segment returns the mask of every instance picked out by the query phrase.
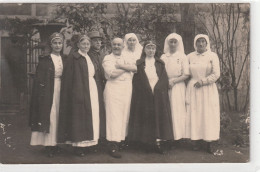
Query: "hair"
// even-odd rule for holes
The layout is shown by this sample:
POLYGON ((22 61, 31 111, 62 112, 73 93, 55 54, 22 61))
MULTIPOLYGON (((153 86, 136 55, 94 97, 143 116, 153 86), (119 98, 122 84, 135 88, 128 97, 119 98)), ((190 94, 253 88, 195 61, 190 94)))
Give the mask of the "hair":
POLYGON ((84 34, 76 34, 72 36, 70 40, 71 44, 73 50, 77 51, 79 48, 78 47, 78 43, 79 43, 86 39, 90 42, 90 38, 84 34))
POLYGON ((52 44, 52 38, 53 34, 60 34, 62 37, 62 50, 61 48, 60 54, 63 55, 64 46, 64 42, 65 38, 64 34, 56 32, 53 33, 49 36, 47 44, 45 44, 46 48, 48 53, 52 53, 53 50, 51 46, 52 44))
POLYGON ((146 42, 144 43, 141 55, 141 57, 139 58, 144 59, 146 58, 145 47, 149 44, 155 44, 156 46, 156 51, 154 57, 155 58, 159 59, 159 57, 157 49, 157 45, 155 41, 156 40, 146 40, 148 41, 144 41, 146 42))

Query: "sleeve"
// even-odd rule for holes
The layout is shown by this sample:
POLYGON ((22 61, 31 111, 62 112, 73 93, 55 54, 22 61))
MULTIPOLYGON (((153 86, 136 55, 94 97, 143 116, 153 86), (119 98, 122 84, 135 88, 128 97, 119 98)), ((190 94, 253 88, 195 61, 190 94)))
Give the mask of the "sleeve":
POLYGON ((166 62, 166 57, 164 53, 160 58, 165 64, 166 62))
POLYGON ((39 118, 38 114, 39 104, 38 99, 39 101, 39 92, 40 78, 38 78, 42 75, 39 73, 43 72, 43 64, 41 60, 40 60, 37 66, 35 75, 34 75, 32 91, 31 100, 30 108, 29 119, 29 126, 30 126, 32 130, 37 130, 37 127, 39 118))
POLYGON ((189 64, 188 57, 185 55, 183 55, 183 61, 182 66, 183 74, 186 75, 190 75, 189 64))
POLYGON ((203 85, 207 85, 210 84, 215 83, 220 76, 220 69, 218 56, 214 53, 212 53, 210 62, 212 67, 211 72, 212 73, 208 76, 202 79, 202 81, 203 85))
POLYGON ((104 61, 103 59, 102 65, 104 69, 106 79, 109 79, 110 78, 112 73, 115 69, 114 65, 115 66, 114 62, 108 54, 106 57, 105 55, 104 61))

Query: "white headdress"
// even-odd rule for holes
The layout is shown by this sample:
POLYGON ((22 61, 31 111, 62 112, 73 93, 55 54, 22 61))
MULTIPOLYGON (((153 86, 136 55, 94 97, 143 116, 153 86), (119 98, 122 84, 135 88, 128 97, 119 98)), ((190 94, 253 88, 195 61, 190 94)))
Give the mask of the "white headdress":
POLYGON ((210 43, 209 38, 207 35, 203 34, 199 34, 195 36, 194 41, 194 49, 197 51, 196 43, 199 38, 204 38, 206 41, 207 42, 206 51, 211 51, 210 47, 210 43))
POLYGON ((176 39, 178 41, 178 45, 177 50, 179 52, 184 53, 184 48, 182 38, 179 34, 175 33, 171 33, 173 34, 168 35, 165 40, 164 47, 164 51, 165 55, 167 53, 169 53, 169 47, 168 43, 170 39, 176 39))
POLYGON ((142 52, 143 47, 142 46, 139 42, 138 38, 137 37, 134 33, 129 33, 125 35, 124 40, 124 47, 123 51, 128 51, 128 49, 127 42, 129 38, 135 38, 136 40, 135 51, 140 52, 142 52))

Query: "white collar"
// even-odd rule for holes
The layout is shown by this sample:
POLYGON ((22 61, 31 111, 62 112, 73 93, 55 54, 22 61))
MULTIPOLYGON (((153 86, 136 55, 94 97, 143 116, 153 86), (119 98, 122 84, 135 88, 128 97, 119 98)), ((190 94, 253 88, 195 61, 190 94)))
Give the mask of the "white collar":
POLYGON ((79 48, 78 52, 79 54, 85 57, 88 57, 88 54, 86 53, 87 54, 83 53, 79 48))

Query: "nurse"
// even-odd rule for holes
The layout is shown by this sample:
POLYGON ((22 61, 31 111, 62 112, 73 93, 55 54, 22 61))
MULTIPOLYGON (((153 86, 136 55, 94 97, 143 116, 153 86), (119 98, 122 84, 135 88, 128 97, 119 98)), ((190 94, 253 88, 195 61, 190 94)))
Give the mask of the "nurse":
POLYGON ((63 73, 63 58, 61 54, 61 51, 63 47, 63 42, 64 38, 61 34, 56 32, 51 35, 49 43, 51 47, 52 51, 49 55, 39 57, 39 63, 37 67, 36 72, 34 79, 32 95, 31 99, 30 116, 29 122, 32 132, 30 145, 41 145, 45 146, 47 153, 49 157, 53 157, 55 153, 59 152, 59 148, 57 146, 57 132, 59 116, 60 95, 61 81, 61 77, 63 73))
POLYGON ((123 55, 127 57, 126 58, 130 59, 134 61, 134 63, 139 59, 140 59, 142 51, 142 46, 139 42, 138 38, 137 37, 134 33, 129 33, 125 35, 124 40, 124 48, 122 52, 123 55))
POLYGON ((96 81, 94 76, 96 71, 95 66, 92 61, 88 54, 91 45, 89 37, 83 34, 78 36, 78 40, 76 41, 77 49, 69 55, 65 65, 61 88, 61 99, 60 114, 58 136, 58 141, 61 143, 66 143, 71 144, 75 149, 75 153, 79 156, 85 156, 86 151, 85 150, 86 147, 94 146, 98 144, 99 137, 104 134, 100 134, 100 120, 103 120, 99 109, 100 103, 98 90, 96 81))
POLYGON ((190 118, 190 129, 189 127, 191 141, 192 140, 196 141, 194 147, 195 150, 199 149, 198 144, 198 140, 203 140, 207 142, 207 150, 209 153, 213 153, 216 151, 213 143, 219 139, 220 131, 220 117, 219 96, 217 87, 215 83, 220 76, 220 69, 218 56, 210 50, 210 44, 208 36, 203 34, 200 34, 195 37, 194 41, 194 45, 195 51, 189 54, 188 58, 190 66, 191 79, 188 84, 186 92, 187 114, 190 118))
POLYGON ((135 64, 129 59, 125 56, 122 55, 123 45, 123 40, 120 38, 115 38, 112 42, 112 53, 106 56, 103 61, 103 65, 105 73, 107 80, 104 92, 104 97, 106 113, 106 138, 109 142, 109 153, 112 157, 117 158, 121 158, 121 154, 119 152, 119 143, 125 140, 126 136, 127 136, 128 122, 130 110, 130 106, 132 93, 132 72, 136 72, 137 69, 135 64))
POLYGON ((164 54, 160 57, 165 63, 165 65, 169 81, 169 95, 171 107, 171 111, 173 127, 174 135, 174 140, 178 140, 184 138, 189 138, 186 130, 187 124, 186 106, 185 103, 186 86, 184 81, 189 77, 189 66, 187 58, 184 53, 184 49, 181 35, 174 33, 171 34, 165 39, 164 50, 164 54))

